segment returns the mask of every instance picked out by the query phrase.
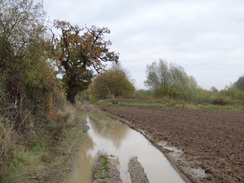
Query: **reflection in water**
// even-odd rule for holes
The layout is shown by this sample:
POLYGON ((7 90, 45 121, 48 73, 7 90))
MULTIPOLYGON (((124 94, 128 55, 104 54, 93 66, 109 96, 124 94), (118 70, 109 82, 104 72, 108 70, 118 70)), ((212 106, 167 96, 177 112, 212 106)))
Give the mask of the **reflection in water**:
POLYGON ((90 183, 91 177, 91 173, 92 165, 94 158, 89 152, 91 152, 94 148, 94 144, 90 136, 86 136, 86 137, 83 141, 81 146, 80 146, 78 155, 77 159, 77 163, 78 167, 76 168, 74 172, 70 178, 68 182, 71 183, 79 183, 83 182, 86 183, 90 183))
POLYGON ((117 159, 120 170, 122 180, 126 183, 129 183, 128 164, 129 160, 132 156, 136 156, 144 168, 150 182, 155 183, 168 182, 175 183, 179 183, 184 182, 172 167, 162 153, 157 149, 146 139, 139 133, 131 129, 126 125, 117 122, 109 118, 105 115, 101 113, 96 113, 96 117, 107 122, 107 127, 104 131, 99 128, 94 122, 90 121, 89 117, 87 117, 87 121, 90 128, 86 137, 83 141, 80 147, 79 152, 77 159, 77 168, 73 174, 67 182, 68 183, 91 183, 92 165, 99 151, 100 152, 105 153, 109 155, 114 155, 117 159))
MULTIPOLYGON (((92 115, 99 119, 101 119, 103 124, 104 123, 107 124, 108 128, 106 128, 103 130, 102 130, 97 126, 95 126, 91 124, 96 136, 101 137, 99 138, 104 138, 108 141, 111 141, 115 147, 115 148, 119 149, 121 144, 123 140, 127 134, 128 129, 129 130, 128 126, 125 125, 121 123, 119 123, 115 121, 103 113, 93 113, 92 115)), ((89 119, 88 117, 88 121, 90 122, 89 119)), ((94 136, 94 133, 93 134, 94 136)))
POLYGON ((100 114, 95 116, 100 118, 98 119, 102 119, 104 123, 108 123, 107 126, 104 130, 102 130, 96 125, 92 124, 89 118, 88 119, 87 118, 88 124, 92 130, 90 132, 91 137, 95 137, 95 139, 100 140, 100 143, 104 143, 105 146, 111 146, 110 148, 120 149, 121 144, 124 140, 124 139, 127 135, 128 130, 129 130, 128 126, 125 125, 121 123, 116 122, 107 116, 106 115, 102 115, 100 114))

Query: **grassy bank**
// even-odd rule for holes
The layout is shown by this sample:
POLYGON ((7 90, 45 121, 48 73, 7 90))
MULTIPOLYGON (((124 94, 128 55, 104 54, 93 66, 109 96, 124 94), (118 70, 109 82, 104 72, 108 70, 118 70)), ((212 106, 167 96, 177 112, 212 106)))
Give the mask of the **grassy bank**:
POLYGON ((72 171, 72 160, 79 144, 88 129, 84 120, 81 115, 81 110, 71 106, 66 106, 63 111, 59 111, 59 120, 56 122, 41 126, 37 126, 32 130, 25 134, 17 130, 13 130, 11 125, 5 125, 4 123, 0 123, 1 137, 1 143, 4 147, 3 155, 0 162, 2 162, 0 172, 0 182, 5 183, 19 183, 23 182, 28 183, 43 182, 61 182, 64 180, 68 173, 72 171))

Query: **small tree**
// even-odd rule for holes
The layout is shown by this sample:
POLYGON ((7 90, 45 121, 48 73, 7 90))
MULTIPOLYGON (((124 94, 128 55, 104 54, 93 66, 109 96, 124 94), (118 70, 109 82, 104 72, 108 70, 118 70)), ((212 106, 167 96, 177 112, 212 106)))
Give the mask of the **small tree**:
POLYGON ((56 40, 55 51, 56 55, 55 59, 59 62, 58 63, 60 70, 63 75, 63 81, 67 88, 67 98, 71 103, 75 103, 75 97, 78 92, 83 91, 87 89, 93 77, 93 71, 100 72, 104 69, 106 65, 104 63, 108 61, 113 61, 117 62, 119 57, 116 53, 109 51, 110 41, 104 41, 104 35, 110 33, 110 30, 107 28, 98 28, 94 26, 90 28, 81 28, 72 25, 68 22, 62 21, 55 21, 55 27, 61 32, 60 37, 56 40))
POLYGON ((93 81, 90 87, 91 91, 91 93, 94 99, 105 99, 111 97, 118 97, 122 96, 123 97, 127 97, 133 95, 135 92, 135 88, 132 83, 129 79, 128 76, 124 70, 120 68, 112 67, 112 69, 106 71, 96 76, 96 77, 93 81))

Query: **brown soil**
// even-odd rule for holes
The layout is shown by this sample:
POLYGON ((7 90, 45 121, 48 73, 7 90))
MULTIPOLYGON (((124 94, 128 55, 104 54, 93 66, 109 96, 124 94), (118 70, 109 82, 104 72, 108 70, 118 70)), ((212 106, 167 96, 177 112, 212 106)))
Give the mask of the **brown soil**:
POLYGON ((142 166, 138 160, 137 157, 133 157, 132 159, 131 157, 129 164, 128 163, 128 168, 131 178, 131 182, 134 183, 149 183, 149 182, 142 166))
POLYGON ((156 145, 171 161, 171 162, 193 182, 214 182, 229 183, 244 182, 244 112, 212 111, 199 111, 164 109, 149 109, 115 108, 106 108, 105 110, 128 120, 128 124, 133 128, 140 131, 156 145))

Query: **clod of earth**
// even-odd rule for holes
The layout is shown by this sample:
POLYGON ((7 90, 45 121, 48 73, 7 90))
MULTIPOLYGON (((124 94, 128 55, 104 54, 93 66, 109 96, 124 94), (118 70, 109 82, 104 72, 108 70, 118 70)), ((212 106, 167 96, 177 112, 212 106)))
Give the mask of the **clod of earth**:
POLYGON ((111 183, 122 183, 122 181, 120 177, 120 173, 117 167, 110 157, 106 155, 100 155, 95 163, 93 173, 93 179, 92 183, 104 183, 102 182, 111 183))
POLYGON ((142 166, 138 160, 138 158, 136 157, 132 157, 134 158, 131 158, 129 163, 128 168, 131 178, 131 182, 134 183, 149 183, 148 179, 146 175, 142 166))

